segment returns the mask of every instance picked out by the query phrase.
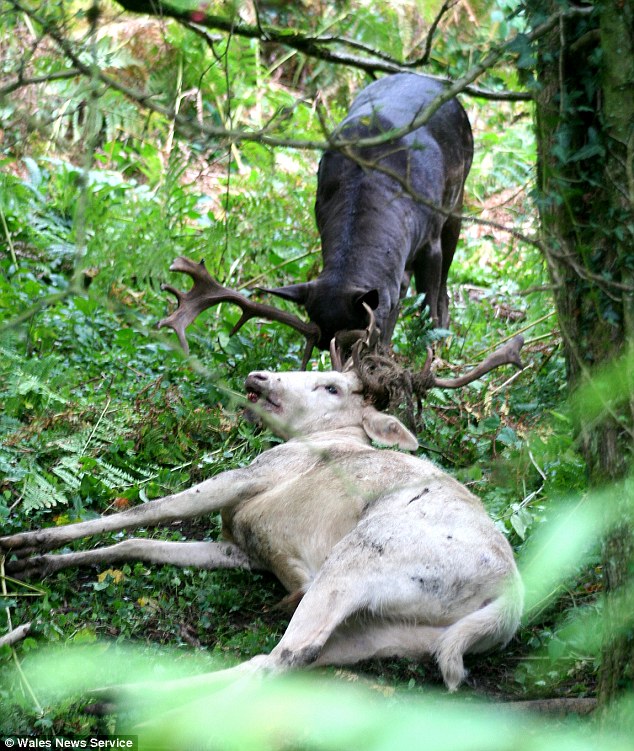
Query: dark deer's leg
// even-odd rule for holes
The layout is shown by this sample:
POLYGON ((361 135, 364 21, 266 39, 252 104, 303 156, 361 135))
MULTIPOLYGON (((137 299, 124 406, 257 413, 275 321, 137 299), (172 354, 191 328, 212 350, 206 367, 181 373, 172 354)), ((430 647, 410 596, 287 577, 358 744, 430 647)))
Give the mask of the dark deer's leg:
POLYGON ((429 243, 427 247, 422 249, 413 265, 417 293, 425 293, 425 303, 429 307, 430 315, 435 324, 439 326, 439 295, 441 284, 443 259, 440 237, 429 243))
MULTIPOLYGON (((438 323, 441 328, 446 328, 449 323, 449 300, 447 290, 447 279, 450 266, 452 262, 459 238, 461 227, 461 218, 452 216, 447 218, 441 233, 442 259, 442 265, 441 276, 438 300, 438 323)), ((458 203, 459 211, 462 206, 462 196, 458 203)))

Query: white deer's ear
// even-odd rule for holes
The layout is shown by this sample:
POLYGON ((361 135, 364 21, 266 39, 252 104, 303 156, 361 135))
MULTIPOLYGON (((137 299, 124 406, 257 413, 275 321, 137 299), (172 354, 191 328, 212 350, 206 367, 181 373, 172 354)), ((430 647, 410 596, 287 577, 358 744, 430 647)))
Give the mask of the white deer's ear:
POLYGON ((389 447, 396 446, 404 450, 413 451, 418 448, 418 442, 415 436, 396 418, 392 416, 384 414, 372 407, 366 407, 363 412, 362 421, 363 428, 368 436, 374 441, 380 445, 389 447))

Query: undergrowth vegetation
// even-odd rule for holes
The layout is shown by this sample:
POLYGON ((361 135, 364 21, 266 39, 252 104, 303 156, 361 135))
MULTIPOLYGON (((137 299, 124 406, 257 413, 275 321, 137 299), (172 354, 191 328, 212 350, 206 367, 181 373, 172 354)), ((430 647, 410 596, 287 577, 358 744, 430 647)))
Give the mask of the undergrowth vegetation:
MULTIPOLYGON (((185 358, 172 335, 155 329, 170 304, 160 284, 187 285, 167 271, 176 255, 204 259, 210 272, 230 287, 272 286, 315 276, 321 264, 313 213, 317 153, 272 149, 255 142, 225 149, 178 140, 168 119, 144 120, 125 98, 110 93, 96 98, 91 115, 86 115, 86 93, 73 79, 48 82, 39 117, 50 120, 48 128, 11 119, 26 101, 4 101, 6 128, 0 172, 0 516, 3 534, 91 518, 156 498, 252 460, 272 440, 240 420, 242 383, 252 369, 298 369, 304 342, 276 324, 254 321, 230 338, 238 310, 226 305, 203 314, 188 333, 192 356, 185 358)), ((528 235, 535 224, 530 199, 534 157, 529 105, 485 103, 464 97, 476 135, 476 159, 469 181, 463 238, 450 275, 452 302, 450 331, 430 334, 416 296, 407 300, 393 340, 396 355, 421 368, 432 337, 441 368, 455 370, 477 361, 503 339, 524 331, 523 372, 499 371, 456 392, 433 390, 419 415, 420 449, 478 493, 521 557, 526 541, 553 513, 558 498, 584 491, 584 466, 570 435, 571 416, 565 402, 563 361, 544 260, 534 246, 498 228, 503 224, 528 235)), ((148 659, 170 644, 182 661, 239 660, 272 648, 289 617, 274 607, 284 594, 271 577, 230 571, 208 572, 127 564, 115 569, 61 572, 31 586, 5 578, 0 605, 0 630, 31 620, 33 633, 19 646, 19 660, 27 662, 47 644, 87 644, 102 638, 143 643, 148 659)), ((264 123, 286 107, 294 134, 318 138, 322 131, 315 109, 301 102, 301 88, 321 86, 335 123, 362 76, 336 76, 326 65, 308 74, 298 65, 291 80, 275 78, 276 60, 262 60, 256 44, 234 39, 213 64, 203 40, 173 23, 150 28, 151 42, 103 34, 93 54, 108 70, 123 66, 143 78, 148 88, 176 100, 182 111, 208 107, 222 124, 264 123), (227 75, 233 96, 225 101, 227 75)), ((504 654, 471 661, 473 691, 482 695, 524 697, 591 693, 597 656, 579 645, 560 613, 595 604, 600 582, 596 552, 589 552, 568 584, 557 584, 547 600, 534 606, 514 643, 504 654)), ((0 723, 5 732, 106 732, 108 721, 85 716, 75 704, 43 709, 12 668, 12 652, 7 646, 0 653, 0 723)), ((373 683, 416 693, 425 682, 439 683, 433 669, 401 660, 362 667, 373 683)), ((215 538, 219 532, 219 517, 141 533, 174 540, 215 538)), ((3 17, 3 37, 18 45, 30 30, 17 15, 3 17)), ((464 44, 449 33, 439 54, 454 61, 456 75, 467 63, 458 55, 464 44)), ((386 33, 369 12, 356 21, 370 40, 386 33)), ((49 73, 61 64, 50 50, 41 49, 37 64, 49 73)), ((327 355, 314 355, 311 367, 329 368, 327 355)))

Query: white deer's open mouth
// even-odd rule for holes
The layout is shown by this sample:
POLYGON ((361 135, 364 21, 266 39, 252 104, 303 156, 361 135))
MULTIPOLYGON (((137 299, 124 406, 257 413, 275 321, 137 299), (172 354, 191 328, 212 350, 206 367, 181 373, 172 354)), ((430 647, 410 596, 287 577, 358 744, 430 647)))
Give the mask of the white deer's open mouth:
POLYGON ((271 411, 279 411, 281 407, 280 403, 269 395, 262 393, 258 393, 250 390, 247 394, 247 398, 249 402, 255 405, 256 404, 262 408, 271 411))
POLYGON ((254 407, 246 407, 244 415, 248 422, 261 424, 264 417, 264 413, 277 414, 281 413, 281 405, 274 400, 264 394, 249 390, 246 395, 248 400, 254 407))
POLYGON ((272 412, 276 412, 281 410, 281 403, 266 390, 259 382, 254 379, 247 378, 245 385, 246 389, 246 399, 252 404, 257 405, 262 409, 272 412))

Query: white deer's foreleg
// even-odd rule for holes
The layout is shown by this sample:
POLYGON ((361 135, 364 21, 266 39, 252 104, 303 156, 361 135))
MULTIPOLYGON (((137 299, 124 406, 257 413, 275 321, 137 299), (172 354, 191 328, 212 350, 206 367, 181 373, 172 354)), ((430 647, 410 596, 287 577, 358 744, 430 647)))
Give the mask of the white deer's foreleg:
POLYGON ((204 515, 235 504, 269 487, 265 473, 258 474, 247 468, 225 472, 179 493, 145 503, 125 511, 96 519, 57 527, 52 527, 0 538, 0 552, 11 553, 21 557, 63 546, 69 542, 84 537, 126 529, 133 529, 143 526, 155 526, 162 523, 204 515))
POLYGON ((241 549, 232 543, 224 542, 175 542, 145 539, 132 538, 110 546, 84 551, 61 554, 49 554, 8 562, 6 567, 9 574, 23 578, 39 578, 69 567, 110 564, 132 561, 137 561, 155 564, 169 564, 181 567, 191 567, 200 569, 239 568, 251 568, 251 561, 241 549))

